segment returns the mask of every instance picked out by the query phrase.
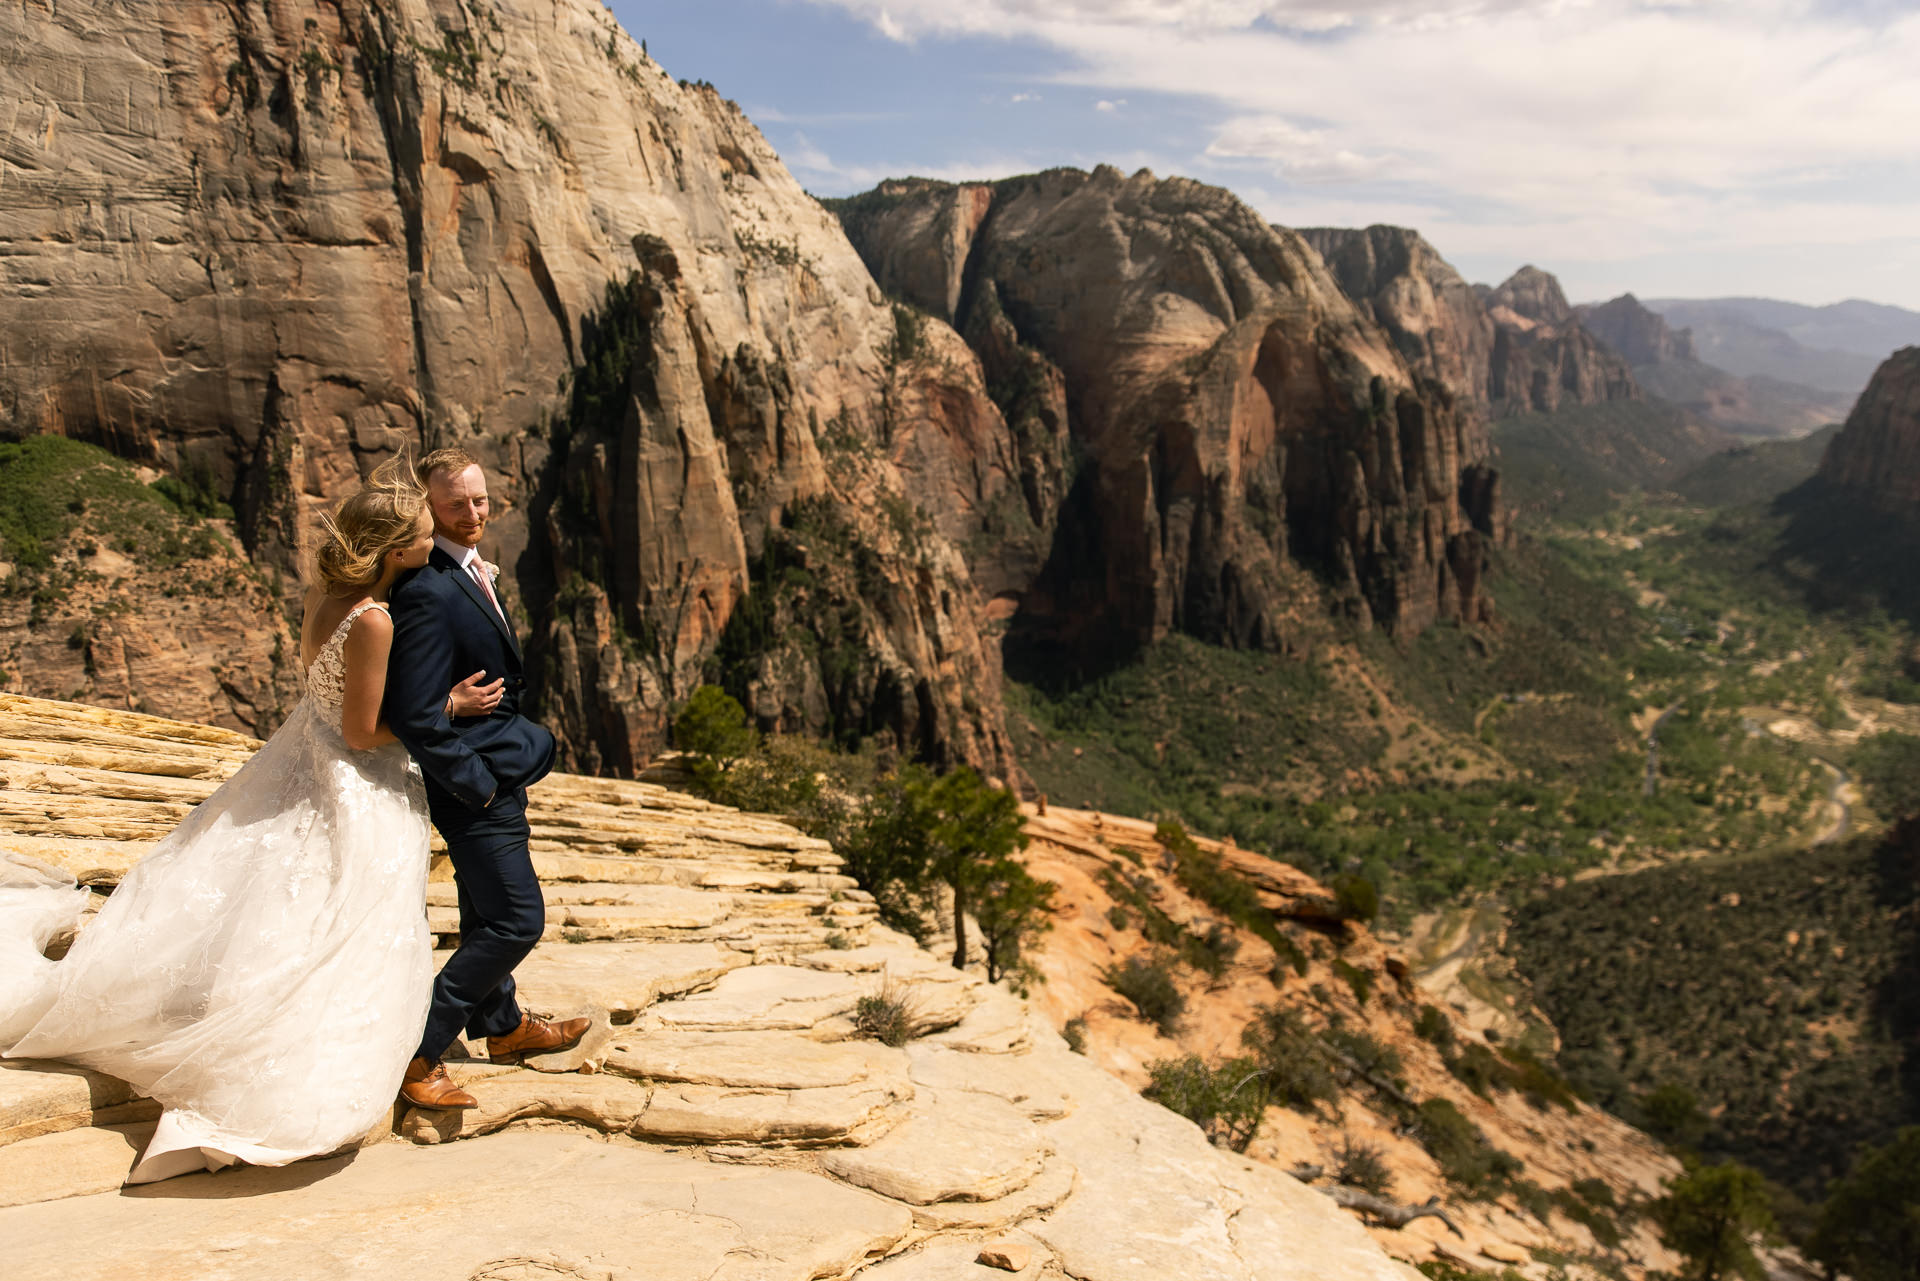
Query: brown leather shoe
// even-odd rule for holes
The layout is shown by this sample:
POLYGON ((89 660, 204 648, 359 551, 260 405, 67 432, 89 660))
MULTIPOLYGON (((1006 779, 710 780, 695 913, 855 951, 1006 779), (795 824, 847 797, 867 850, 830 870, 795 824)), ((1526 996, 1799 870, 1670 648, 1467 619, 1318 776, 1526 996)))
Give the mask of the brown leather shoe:
POLYGON ((491 1062, 515 1062, 527 1053, 544 1053, 568 1047, 579 1041, 591 1025, 591 1020, 584 1017, 571 1019, 556 1023, 525 1013, 517 1030, 504 1036, 487 1038, 488 1057, 491 1062))
POLYGON ((401 1097, 413 1105, 428 1108, 452 1109, 477 1106, 477 1099, 456 1085, 450 1078, 441 1062, 415 1057, 407 1066, 400 1091, 401 1097))

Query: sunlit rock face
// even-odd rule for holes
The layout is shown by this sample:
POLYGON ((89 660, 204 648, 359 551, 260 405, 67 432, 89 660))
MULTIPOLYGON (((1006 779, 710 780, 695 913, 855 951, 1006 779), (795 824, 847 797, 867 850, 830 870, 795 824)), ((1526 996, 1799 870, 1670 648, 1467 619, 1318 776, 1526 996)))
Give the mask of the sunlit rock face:
POLYGON ((1896 352, 1879 366, 1839 434, 1829 444, 1819 475, 1833 487, 1859 497, 1879 508, 1920 518, 1920 347, 1909 347, 1896 352))
MULTIPOLYGON (((0 435, 63 432, 172 473, 201 473, 232 506, 255 563, 293 569, 314 516, 399 445, 460 444, 482 459, 497 509, 489 543, 528 639, 535 689, 573 767, 627 772, 662 742, 668 709, 711 671, 744 600, 776 580, 768 556, 810 559, 812 584, 763 594, 783 640, 733 677, 767 727, 878 735, 937 758, 1010 769, 997 706, 997 656, 979 641, 984 606, 957 546, 1023 486, 1016 451, 972 356, 950 344, 943 363, 896 350, 896 318, 833 218, 803 193, 747 118, 706 86, 677 84, 592 0, 235 5, 202 0, 80 0, 0 11, 0 41, 16 51, 2 95, 15 126, 1 186, 0 435), (832 547, 794 533, 794 507, 811 501, 846 528, 832 547)), ((1017 547, 994 581, 1024 586, 1017 547)))
POLYGON ((1598 338, 1568 303, 1555 277, 1537 268, 1525 266, 1497 288, 1469 285, 1416 231, 1378 224, 1364 229, 1313 228, 1300 232, 1325 260, 1341 289, 1386 330, 1408 362, 1481 408, 1491 418, 1552 411, 1563 406, 1642 398, 1627 358, 1598 338))
POLYGON ((1019 448, 1023 492, 1030 498, 1065 492, 1045 565, 1019 604, 1019 621, 1079 661, 1176 631, 1231 645, 1285 648, 1328 586, 1347 609, 1396 631, 1417 631, 1438 619, 1479 617, 1485 541, 1501 518, 1486 434, 1467 379, 1443 359, 1409 360, 1375 321, 1355 308, 1302 237, 1269 224, 1227 192, 1188 180, 1063 169, 983 186, 897 181, 835 206, 882 288, 956 327, 974 347, 1019 448), (1064 421, 1068 461, 1061 467, 1060 422, 1064 421))

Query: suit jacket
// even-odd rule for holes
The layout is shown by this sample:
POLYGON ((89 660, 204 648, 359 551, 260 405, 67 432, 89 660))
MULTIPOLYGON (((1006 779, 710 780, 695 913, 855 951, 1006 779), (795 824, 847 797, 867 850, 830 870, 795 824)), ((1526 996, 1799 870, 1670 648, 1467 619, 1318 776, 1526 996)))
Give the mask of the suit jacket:
POLYGON ((512 627, 491 604, 476 581, 436 545, 426 566, 398 580, 388 599, 394 632, 383 710, 393 732, 420 765, 426 779, 429 804, 436 823, 467 818, 545 776, 555 763, 555 741, 548 731, 519 713, 525 682, 521 649, 512 627), (486 716, 449 719, 444 709, 452 685, 480 670, 506 681, 499 704, 486 716))

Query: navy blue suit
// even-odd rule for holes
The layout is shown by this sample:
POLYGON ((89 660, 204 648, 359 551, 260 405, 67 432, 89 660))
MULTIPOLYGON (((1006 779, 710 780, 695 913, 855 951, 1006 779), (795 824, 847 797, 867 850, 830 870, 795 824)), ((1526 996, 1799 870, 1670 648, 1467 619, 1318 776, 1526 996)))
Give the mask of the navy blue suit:
POLYGON ((550 772, 556 751, 553 736, 517 711, 525 686, 522 654, 512 627, 491 604, 476 581, 436 544, 426 567, 401 579, 389 593, 394 632, 383 710, 391 729, 423 770, 432 821, 446 841, 456 877, 461 943, 437 977, 419 1055, 437 1061, 464 1027, 469 1036, 505 1036, 522 1021, 511 972, 539 940, 544 928, 544 900, 530 861, 525 788, 550 772), (506 679, 499 704, 487 716, 449 719, 444 708, 452 685, 478 671, 506 679))

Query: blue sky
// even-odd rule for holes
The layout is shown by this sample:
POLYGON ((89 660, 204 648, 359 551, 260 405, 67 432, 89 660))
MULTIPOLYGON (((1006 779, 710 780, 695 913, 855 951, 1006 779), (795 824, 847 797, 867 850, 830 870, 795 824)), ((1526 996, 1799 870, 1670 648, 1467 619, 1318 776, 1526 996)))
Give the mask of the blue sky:
POLYGON ((889 176, 992 178, 1059 165, 1143 167, 1227 186, 1273 221, 1293 226, 1393 223, 1418 227, 1468 279, 1496 282, 1529 261, 1558 274, 1571 298, 1762 295, 1818 304, 1855 296, 1920 309, 1920 20, 1920 4, 1886 0, 979 0, 611 0, 611 9, 672 75, 710 81, 745 108, 809 191, 848 195, 889 176))

